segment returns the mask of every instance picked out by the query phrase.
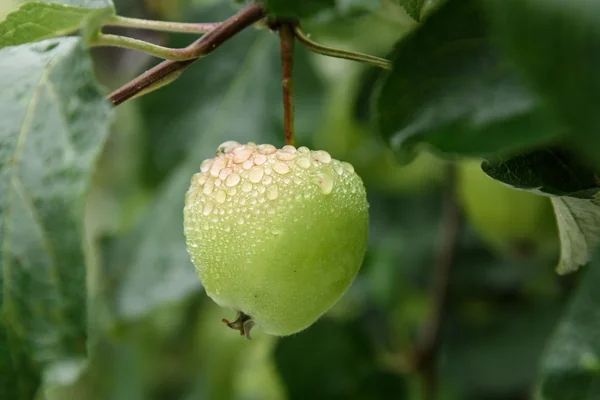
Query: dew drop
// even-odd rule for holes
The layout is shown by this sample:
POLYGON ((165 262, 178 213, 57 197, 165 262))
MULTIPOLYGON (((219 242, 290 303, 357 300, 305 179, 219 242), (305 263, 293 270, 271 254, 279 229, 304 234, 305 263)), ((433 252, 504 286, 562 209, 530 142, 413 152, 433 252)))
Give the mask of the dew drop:
POLYGON ((226 160, 223 158, 217 158, 212 164, 212 165, 210 169, 210 173, 213 177, 217 177, 220 174, 221 170, 225 168, 226 164, 226 160))
POLYGON ((296 160, 296 165, 301 168, 306 169, 310 167, 310 161, 309 159, 305 157, 301 157, 296 160))
POLYGON ((215 200, 219 203, 221 204, 225 202, 226 201, 227 195, 225 191, 223 190, 219 190, 216 194, 215 196, 215 200))
POLYGON ((216 154, 219 155, 231 152, 232 151, 236 148, 241 146, 241 144, 235 141, 226 141, 217 147, 217 151, 216 154))
POLYGON ((204 216, 208 216, 210 214, 214 207, 214 205, 212 202, 208 202, 204 207, 203 210, 203 214, 204 216))
POLYGON ((254 164, 259 165, 261 165, 265 163, 267 159, 267 157, 263 154, 257 154, 254 158, 254 164))
POLYGON ((290 161, 296 158, 296 154, 294 153, 280 151, 278 152, 277 153, 277 159, 281 160, 282 161, 290 161))
POLYGON ((243 148, 238 148, 233 151, 234 156, 233 157, 233 162, 237 164, 240 164, 248 160, 253 153, 253 151, 251 148, 241 147, 243 148))
POLYGON ((254 164, 252 160, 246 160, 242 165, 244 169, 249 170, 254 164))
POLYGON ((277 185, 274 185, 269 187, 266 193, 267 198, 270 200, 275 200, 278 196, 278 189, 277 185))
POLYGON ((334 163, 333 166, 334 171, 339 175, 342 175, 344 171, 342 167, 339 163, 334 163))
POLYGON ((245 192, 250 192, 252 189, 252 184, 248 182, 244 182, 241 187, 242 191, 245 192))
POLYGON ((232 168, 223 168, 219 174, 219 178, 222 180, 225 180, 231 173, 232 172, 232 168))
POLYGON ((273 170, 277 173, 282 175, 286 174, 290 172, 290 169, 287 164, 281 162, 277 162, 273 164, 273 170))
POLYGON ((201 163, 200 168, 201 172, 205 173, 209 171, 211 168, 212 163, 212 159, 206 159, 201 163))
POLYGON ((272 177, 267 175, 267 176, 264 177, 263 182, 265 185, 269 185, 273 180, 273 178, 272 177))
POLYGON ((213 181, 210 181, 210 180, 206 182, 203 188, 203 192, 206 194, 208 194, 212 193, 214 189, 214 185, 213 181))
POLYGON ((260 182, 264 175, 264 170, 261 166, 256 166, 250 170, 249 175, 249 180, 254 183, 256 183, 260 182))
POLYGON ((331 163, 332 159, 329 153, 325 151, 319 150, 312 152, 313 159, 319 162, 326 164, 331 163))
POLYGON ((239 175, 240 174, 233 173, 232 174, 228 176, 226 180, 226 184, 228 187, 232 187, 236 185, 240 182, 241 178, 239 175))
POLYGON ((346 162, 342 162, 344 163, 342 164, 345 170, 350 173, 354 173, 354 167, 350 164, 346 162))
POLYGON ((280 228, 276 227, 277 226, 272 226, 270 230, 271 233, 275 235, 279 235, 281 232, 280 228))
POLYGON ((267 155, 275 153, 277 150, 273 145, 265 144, 258 146, 258 151, 259 153, 267 155))

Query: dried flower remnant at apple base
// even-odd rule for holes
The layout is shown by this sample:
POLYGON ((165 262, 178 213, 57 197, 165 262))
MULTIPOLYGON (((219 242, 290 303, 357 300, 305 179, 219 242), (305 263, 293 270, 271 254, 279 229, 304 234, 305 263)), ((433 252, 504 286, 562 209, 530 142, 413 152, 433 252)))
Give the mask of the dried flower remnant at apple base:
POLYGON ((312 151, 305 147, 284 146, 281 150, 271 145, 241 144, 230 141, 219 146, 215 158, 203 161, 199 172, 192 177, 184 211, 184 229, 188 251, 209 296, 219 305, 230 308, 251 317, 252 322, 268 333, 283 336, 303 330, 312 324, 338 300, 351 284, 360 267, 366 247, 368 228, 368 206, 364 185, 350 164, 334 160, 326 151, 312 151))

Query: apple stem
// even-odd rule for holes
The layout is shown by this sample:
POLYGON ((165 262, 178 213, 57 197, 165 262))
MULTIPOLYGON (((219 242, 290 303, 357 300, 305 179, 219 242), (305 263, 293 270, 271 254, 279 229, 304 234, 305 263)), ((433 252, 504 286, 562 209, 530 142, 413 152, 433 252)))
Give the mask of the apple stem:
POLYGON ((245 336, 247 340, 251 340, 250 332, 252 328, 255 324, 251 317, 240 311, 238 312, 236 320, 232 322, 224 318, 221 321, 226 324, 229 328, 240 331, 240 336, 245 336))
POLYGON ((284 121, 285 145, 295 145, 294 130, 294 114, 293 91, 293 62, 295 38, 293 23, 287 22, 282 22, 278 27, 280 39, 280 49, 282 65, 282 83, 283 95, 284 121))

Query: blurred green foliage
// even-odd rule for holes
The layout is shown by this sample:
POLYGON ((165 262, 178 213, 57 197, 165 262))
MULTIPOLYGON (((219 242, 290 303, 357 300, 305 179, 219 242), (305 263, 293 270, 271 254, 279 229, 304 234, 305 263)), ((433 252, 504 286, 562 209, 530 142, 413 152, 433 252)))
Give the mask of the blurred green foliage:
MULTIPOLYGON (((537 190, 545 185, 569 195, 585 190, 588 198, 597 194, 597 175, 590 173, 587 162, 597 162, 596 138, 597 46, 600 40, 597 6, 583 0, 551 3, 538 18, 531 18, 536 0, 458 0, 438 1, 360 0, 295 2, 268 0, 272 13, 307 17, 302 26, 316 41, 394 59, 397 68, 391 73, 310 53, 296 46, 296 124, 298 144, 329 151, 336 158, 351 162, 365 182, 371 207, 369 247, 359 276, 340 302, 310 329, 283 339, 256 332, 250 343, 219 322, 234 312, 217 308, 205 295, 185 249, 182 227, 183 195, 202 159, 212 157, 218 144, 228 140, 283 145, 278 37, 265 29, 248 29, 196 64, 170 86, 118 107, 88 193, 85 214, 85 232, 76 249, 86 246, 87 303, 79 308, 87 311, 87 360, 82 358, 83 347, 23 369, 16 360, 32 357, 29 350, 0 328, 0 398, 51 400, 149 400, 421 399, 419 376, 410 369, 409 356, 430 312, 430 276, 442 244, 444 199, 451 185, 462 213, 435 366, 440 382, 441 400, 522 400, 535 390, 540 399, 593 400, 600 392, 598 325, 598 255, 582 274, 560 277, 555 274, 560 245, 551 199, 510 188, 484 174, 476 157, 496 156, 486 164, 488 174, 514 187, 537 190), (562 145, 568 142, 569 150, 586 155, 570 162, 529 151, 533 145, 562 145), (570 58, 581 60, 582 74, 571 68, 570 58), (23 370, 35 370, 30 381, 23 370), (571 3, 587 7, 577 11, 571 3)), ((227 0, 119 0, 115 5, 121 16, 211 22, 231 16, 241 5, 227 0)), ((146 56, 122 50, 92 50, 97 77, 107 89, 114 89, 156 62, 146 56)), ((142 33, 140 37, 176 48, 190 43, 190 36, 142 33)), ((0 274, 3 319, 8 316, 7 272, 0 274)), ((22 335, 52 348, 52 341, 33 337, 34 330, 24 329, 22 335)), ((20 2, 1 2, 1 18, 20 2)), ((22 304, 47 304, 48 298, 41 295, 22 304)), ((76 289, 85 294, 83 279, 76 289)))

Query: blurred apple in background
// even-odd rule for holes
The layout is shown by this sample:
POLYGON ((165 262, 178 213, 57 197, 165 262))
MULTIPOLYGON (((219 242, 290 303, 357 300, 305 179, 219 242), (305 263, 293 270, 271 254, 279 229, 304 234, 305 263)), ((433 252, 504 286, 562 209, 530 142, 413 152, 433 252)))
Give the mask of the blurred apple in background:
POLYGON ((514 255, 528 255, 532 253, 542 256, 554 256, 558 251, 558 237, 556 223, 550 198, 511 188, 487 176, 480 168, 481 160, 467 160, 458 163, 458 196, 466 217, 474 230, 492 247, 498 251, 514 255))

